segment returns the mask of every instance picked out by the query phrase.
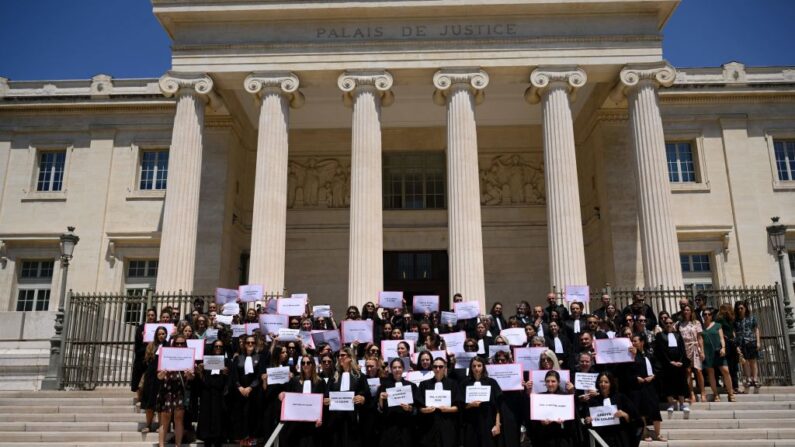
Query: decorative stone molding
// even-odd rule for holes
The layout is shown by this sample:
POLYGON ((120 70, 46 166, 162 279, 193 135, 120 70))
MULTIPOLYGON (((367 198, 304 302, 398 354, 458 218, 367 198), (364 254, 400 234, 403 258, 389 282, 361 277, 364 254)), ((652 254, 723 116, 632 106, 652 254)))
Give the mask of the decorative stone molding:
POLYGON ((373 88, 380 92, 381 106, 390 106, 394 101, 394 95, 391 89, 393 85, 393 76, 387 71, 346 71, 338 77, 338 86, 343 92, 343 100, 346 106, 351 107, 353 104, 353 97, 354 91, 358 88, 373 88))
POLYGON ((462 69, 442 69, 436 72, 433 77, 433 84, 436 89, 433 96, 434 102, 438 105, 445 105, 447 101, 448 93, 455 88, 465 88, 470 90, 474 97, 476 105, 482 103, 485 99, 485 92, 483 91, 487 86, 489 82, 489 76, 484 70, 476 68, 466 68, 462 69))
POLYGON ((108 75, 103 74, 99 74, 93 77, 90 87, 91 95, 92 98, 105 99, 109 98, 113 90, 113 86, 112 77, 108 75))
POLYGON ((288 209, 305 208, 346 208, 350 206, 350 161, 339 158, 327 158, 319 159, 315 157, 307 157, 300 159, 290 159, 287 186, 287 205, 288 209))
POLYGON ((530 78, 531 86, 525 91, 525 98, 530 104, 535 104, 541 101, 541 97, 554 85, 564 85, 571 101, 574 102, 576 89, 584 86, 587 80, 587 75, 585 71, 577 67, 539 67, 532 72, 530 78))
POLYGON ((619 74, 620 81, 610 94, 614 102, 621 103, 626 97, 628 90, 636 87, 645 81, 649 81, 657 87, 670 87, 676 79, 676 72, 675 68, 665 61, 657 63, 630 65, 624 67, 619 74))
POLYGON ((0 77, 0 98, 4 98, 9 90, 8 79, 4 77, 0 77))
POLYGON ((305 102, 304 96, 299 89, 300 82, 298 77, 294 74, 289 72, 256 72, 247 76, 244 82, 244 87, 246 91, 260 98, 265 91, 273 89, 277 90, 288 98, 291 108, 300 108, 305 102))
POLYGON ((479 174, 480 179, 481 205, 486 206, 499 206, 544 205, 546 201, 545 195, 544 172, 543 160, 539 157, 527 157, 517 154, 502 154, 486 160, 481 160, 479 174))

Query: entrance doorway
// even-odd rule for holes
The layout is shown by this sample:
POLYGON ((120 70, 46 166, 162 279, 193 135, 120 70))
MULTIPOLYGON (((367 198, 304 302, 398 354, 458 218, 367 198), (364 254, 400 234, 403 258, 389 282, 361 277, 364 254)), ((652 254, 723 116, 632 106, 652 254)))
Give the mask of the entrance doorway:
POLYGON ((448 256, 446 251, 384 251, 384 289, 390 291, 403 291, 409 309, 411 309, 413 297, 417 295, 440 295, 440 310, 449 310, 449 287, 448 256))

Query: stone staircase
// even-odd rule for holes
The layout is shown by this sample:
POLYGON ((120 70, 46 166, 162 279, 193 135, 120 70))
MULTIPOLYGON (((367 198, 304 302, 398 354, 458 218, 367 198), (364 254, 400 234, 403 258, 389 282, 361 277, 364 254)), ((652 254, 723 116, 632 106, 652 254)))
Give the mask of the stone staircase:
MULTIPOLYGON (((148 447, 157 445, 157 433, 142 434, 138 432, 144 422, 144 414, 139 412, 133 402, 132 394, 126 389, 99 389, 94 391, 0 391, 0 446, 105 446, 148 447)), ((667 413, 663 413, 662 431, 668 442, 640 443, 644 447, 683 447, 736 446, 795 447, 795 387, 764 387, 754 394, 738 395, 738 402, 698 403, 693 405, 690 418, 685 420, 682 412, 677 412, 669 419, 667 413)))

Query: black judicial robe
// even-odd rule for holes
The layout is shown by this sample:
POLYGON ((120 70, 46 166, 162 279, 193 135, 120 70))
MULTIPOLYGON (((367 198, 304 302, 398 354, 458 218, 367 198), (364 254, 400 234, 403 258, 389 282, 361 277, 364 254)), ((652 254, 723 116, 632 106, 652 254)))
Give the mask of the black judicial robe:
MULTIPOLYGON (((382 418, 382 430, 380 442, 380 447, 414 447, 413 431, 414 431, 415 416, 417 412, 416 406, 418 401, 418 389, 416 385, 401 378, 402 386, 411 386, 414 399, 414 405, 412 411, 405 411, 401 406, 388 407, 385 400, 384 407, 380 410, 382 418)), ((396 381, 391 377, 382 380, 382 384, 378 392, 377 397, 387 389, 395 387, 396 381)))
MULTIPOLYGON (((283 430, 280 435, 281 445, 293 447, 318 447, 324 445, 323 434, 321 428, 317 427, 315 422, 286 422, 283 430)), ((298 377, 293 377, 290 382, 284 385, 284 392, 302 393, 304 388, 298 377)), ((317 394, 327 394, 327 387, 326 382, 320 378, 317 382, 312 384, 311 388, 311 392, 317 394)), ((324 420, 324 424, 329 422, 324 420)))
MULTIPOLYGON (((499 385, 495 380, 488 377, 484 377, 479 380, 482 386, 491 386, 491 393, 489 402, 482 402, 479 407, 467 409, 464 403, 463 417, 464 433, 463 445, 466 447, 491 447, 496 446, 499 438, 492 436, 492 429, 496 424, 496 417, 502 403, 503 398, 501 389, 499 385)), ((461 383, 461 392, 465 400, 467 386, 473 386, 476 381, 472 377, 468 377, 461 383)))
MULTIPOLYGON (((592 427, 604 440, 610 447, 638 447, 641 438, 637 435, 640 420, 637 410, 628 397, 622 393, 614 393, 609 397, 611 405, 616 405, 618 409, 629 414, 630 419, 629 423, 622 418, 619 425, 596 427, 592 427)), ((603 406, 605 398, 600 394, 590 400, 588 407, 603 406)))
MULTIPOLYGON (((197 437, 206 442, 221 442, 226 439, 228 424, 228 410, 225 398, 228 388, 231 370, 226 375, 221 371, 213 375, 211 370, 203 370, 193 382, 196 384, 199 395, 197 437)), ((230 360, 225 358, 225 367, 230 368, 230 360)))
POLYGON ((258 414, 259 410, 258 400, 260 395, 259 355, 255 353, 251 356, 254 369, 253 373, 245 374, 245 355, 240 355, 232 360, 230 367, 230 376, 228 386, 229 390, 227 403, 230 410, 230 430, 229 435, 231 439, 238 440, 257 435, 259 424, 258 414), (238 387, 251 387, 252 391, 247 397, 241 396, 238 387))
MULTIPOLYGON (((531 442, 533 447, 573 447, 575 444, 575 420, 565 421, 561 424, 556 422, 544 426, 541 421, 531 421, 529 430, 531 442)), ((542 394, 567 394, 560 390, 556 393, 546 392, 542 394)))
POLYGON ((502 393, 503 399, 500 407, 501 423, 501 436, 505 447, 520 447, 520 428, 521 422, 529 418, 529 400, 526 391, 521 390, 519 391, 505 391, 502 393))
MULTIPOLYGON (((354 405, 355 410, 351 412, 329 411, 328 423, 330 424, 331 445, 337 447, 357 447, 362 444, 361 431, 359 421, 359 414, 371 398, 367 377, 362 373, 355 377, 351 372, 350 377, 350 385, 348 391, 353 391, 355 396, 361 396, 365 398, 365 403, 361 405, 354 405)), ((328 382, 327 393, 340 391, 341 383, 341 376, 337 381, 333 376, 328 382)))
MULTIPOLYGON (((366 399, 365 403, 359 412, 359 423, 361 430, 361 437, 367 445, 378 445, 381 431, 380 420, 380 415, 377 409, 378 399, 378 388, 380 388, 380 383, 383 379, 379 379, 379 383, 374 397, 370 392, 368 383, 368 393, 370 398, 366 399)), ((365 383, 367 383, 367 379, 372 379, 369 377, 365 377, 365 383)))
POLYGON ((435 390, 437 382, 442 384, 443 389, 451 392, 451 406, 460 408, 458 413, 443 413, 439 409, 430 414, 418 413, 418 431, 419 445, 427 447, 459 447, 459 419, 464 400, 458 382, 447 377, 438 382, 435 377, 420 383, 418 397, 418 408, 426 408, 425 392, 429 390, 435 390))
POLYGON ((145 325, 141 324, 136 327, 134 343, 134 352, 131 381, 131 391, 136 392, 139 390, 139 383, 147 368, 144 362, 145 353, 147 347, 147 343, 143 341, 145 325))

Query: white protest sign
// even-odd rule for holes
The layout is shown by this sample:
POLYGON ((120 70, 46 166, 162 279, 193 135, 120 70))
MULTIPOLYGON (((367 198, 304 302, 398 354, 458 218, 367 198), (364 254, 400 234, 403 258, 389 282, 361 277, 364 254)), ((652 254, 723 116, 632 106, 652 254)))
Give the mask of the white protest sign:
POLYGON ((586 391, 593 390, 597 390, 596 385, 596 381, 599 373, 589 373, 575 372, 575 379, 574 383, 575 389, 580 390, 586 391))
POLYGON ((413 297, 413 314, 422 314, 436 312, 439 310, 439 295, 417 295, 413 297))
POLYGON ((297 341, 299 338, 300 329, 279 328, 277 335, 278 335, 279 341, 286 341, 284 342, 293 341, 297 341))
POLYGON ((434 374, 430 371, 413 371, 406 373, 405 379, 408 381, 413 383, 418 386, 423 381, 433 378, 434 374))
POLYGON ((205 333, 204 334, 204 339, 209 343, 213 342, 217 340, 218 333, 218 329, 206 329, 205 333))
POLYGON ((265 312, 269 314, 276 314, 277 312, 277 308, 278 300, 274 298, 272 298, 267 300, 265 308, 265 312))
POLYGON ((392 388, 388 388, 385 390, 387 394, 388 407, 393 407, 398 406, 402 404, 406 404, 411 405, 415 402, 413 400, 412 387, 405 385, 403 386, 397 386, 392 388))
POLYGON ((491 386, 482 386, 472 385, 466 387, 465 399, 465 403, 470 403, 478 401, 481 402, 489 402, 491 395, 491 386))
POLYGON ((321 317, 325 318, 329 318, 331 315, 331 305, 317 305, 312 308, 313 317, 316 319, 321 317))
POLYGON ((231 325, 233 322, 233 316, 231 315, 220 315, 220 314, 216 316, 216 323, 224 325, 231 325))
POLYGON ((170 339, 171 335, 175 330, 174 324, 168 323, 146 323, 144 327, 144 335, 143 342, 150 342, 154 341, 154 336, 156 331, 158 327, 164 327, 166 330, 166 342, 170 339))
POLYGON ((354 404, 353 399, 355 393, 351 391, 342 391, 336 392, 331 390, 329 393, 330 404, 329 409, 331 411, 354 411, 354 404))
POLYGON ((381 384, 381 379, 377 377, 373 378, 367 378, 368 387, 369 387, 371 395, 371 397, 375 397, 379 388, 381 384))
POLYGON ((203 366, 205 371, 212 370, 222 370, 225 366, 225 357, 222 355, 206 355, 203 359, 203 366))
POLYGON ((280 328, 287 328, 289 325, 289 317, 285 315, 271 314, 259 314, 260 328, 262 333, 268 335, 273 334, 277 334, 280 328))
MULTIPOLYGON (((546 374, 550 371, 546 370, 532 370, 530 373, 530 380, 533 382, 532 393, 544 393, 548 391, 545 382, 546 374)), ((558 370, 560 377, 559 389, 565 389, 567 384, 570 380, 570 372, 567 370, 558 370)))
POLYGON ((263 285, 257 284, 253 284, 249 285, 243 285, 239 286, 239 296, 242 302, 254 302, 258 301, 262 299, 264 295, 264 289, 263 285))
POLYGON ((458 332, 445 334, 439 334, 444 339, 446 347, 447 352, 457 354, 464 351, 464 343, 466 339, 466 334, 463 330, 458 332))
POLYGON ((305 313, 306 305, 306 298, 282 298, 277 300, 277 313, 282 315, 293 316, 301 316, 305 313))
POLYGON ((523 380, 523 370, 521 365, 517 363, 512 364, 492 364, 486 365, 489 377, 495 380, 499 384, 502 391, 508 391, 523 390, 524 388, 522 384, 523 380))
POLYGON ((501 331, 500 334, 511 346, 521 346, 527 343, 527 335, 524 328, 506 328, 501 331))
POLYGON ((447 407, 451 407, 451 391, 447 390, 425 390, 425 406, 434 408, 447 407))
POLYGON ((281 407, 281 421, 298 421, 309 422, 322 421, 323 407, 323 394, 315 393, 284 393, 284 397, 281 407))
POLYGON ((305 348, 310 349, 315 349, 315 346, 311 331, 299 331, 298 336, 305 348))
POLYGON ((222 312, 221 310, 222 315, 232 316, 240 314, 240 307, 238 303, 233 301, 234 302, 229 302, 225 303, 222 307, 222 312))
POLYGON ((373 320, 344 320, 341 324, 341 336, 343 344, 351 343, 357 341, 360 343, 369 343, 373 342, 373 320))
POLYGON ((518 347, 514 349, 514 360, 522 365, 524 370, 534 370, 539 368, 539 360, 541 356, 548 348, 544 347, 518 347))
POLYGON ((623 338, 603 339, 594 340, 594 345, 596 357, 596 362, 599 364, 624 363, 629 362, 634 362, 634 357, 628 349, 632 346, 630 338, 623 338))
POLYGON ((466 369, 470 366, 472 359, 477 356, 477 352, 462 352, 458 353, 455 353, 456 360, 455 369, 466 369))
POLYGON ((381 350, 383 358, 388 358, 399 357, 397 350, 398 345, 400 342, 404 342, 409 345, 409 351, 410 355, 414 354, 414 350, 413 343, 408 342, 405 340, 381 340, 381 350))
POLYGON ((531 415, 530 419, 539 421, 548 420, 556 421, 561 420, 565 421, 574 419, 574 396, 562 394, 534 394, 530 396, 531 415))
POLYGON ((443 325, 448 325, 453 326, 457 324, 457 322, 458 318, 454 312, 452 312, 442 311, 440 317, 440 324, 443 325))
POLYGON ((215 302, 218 304, 223 304, 231 302, 235 302, 238 298, 238 290, 234 289, 216 288, 215 293, 215 302))
POLYGON ((606 406, 589 407, 589 414, 592 419, 591 424, 594 427, 598 427, 616 425, 620 425, 620 419, 614 416, 618 410, 616 405, 608 405, 606 406))
POLYGON ((194 361, 199 361, 203 360, 204 356, 205 344, 205 339, 186 339, 187 346, 194 349, 194 361))
POLYGON ((283 384, 289 382, 290 378, 290 367, 276 367, 272 368, 266 368, 267 378, 267 385, 279 384, 283 384))
POLYGON ((393 309, 402 308, 403 304, 403 291, 381 291, 379 294, 379 304, 382 308, 389 309, 393 309))
POLYGON ((192 370, 194 367, 194 351, 192 348, 176 347, 161 347, 158 362, 158 371, 181 371, 192 370))
POLYGON ((589 289, 589 285, 567 285, 565 289, 565 293, 564 298, 568 303, 575 302, 579 302, 584 304, 589 302, 590 298, 589 289))
POLYGON ((312 336, 316 346, 321 343, 327 343, 331 347, 332 351, 336 352, 340 350, 341 346, 340 334, 338 330, 328 330, 324 331, 312 331, 312 336))
POLYGON ((476 318, 480 313, 480 307, 478 301, 465 301, 461 302, 455 303, 454 307, 454 311, 456 316, 459 320, 476 318))
POLYGON ((295 298, 299 299, 308 300, 308 293, 292 293, 290 297, 290 298, 297 299, 295 298))
POLYGON ((254 334, 256 330, 260 329, 260 324, 258 323, 245 323, 245 334, 248 335, 252 335, 254 334))
POLYGON ((512 348, 508 345, 489 345, 489 358, 493 358, 496 353, 499 352, 506 352, 510 353, 511 349, 512 348))
POLYGON ((419 333, 417 332, 405 332, 403 335, 405 340, 410 342, 410 345, 416 345, 417 342, 419 338, 419 333))

